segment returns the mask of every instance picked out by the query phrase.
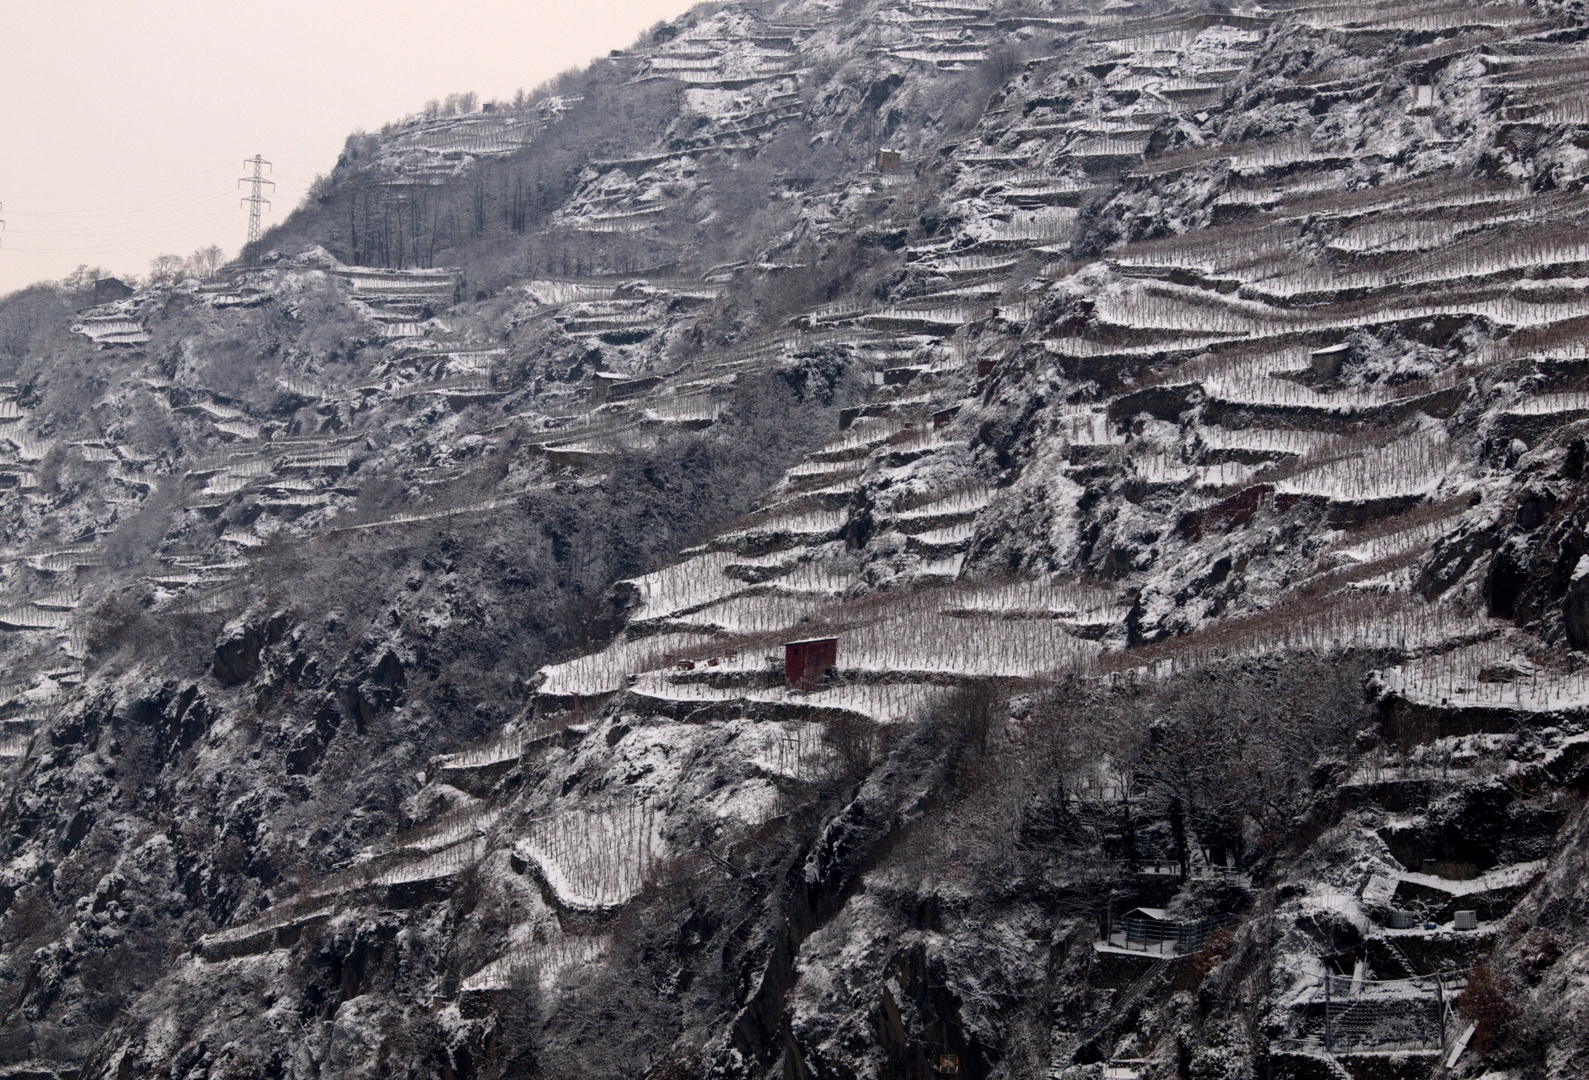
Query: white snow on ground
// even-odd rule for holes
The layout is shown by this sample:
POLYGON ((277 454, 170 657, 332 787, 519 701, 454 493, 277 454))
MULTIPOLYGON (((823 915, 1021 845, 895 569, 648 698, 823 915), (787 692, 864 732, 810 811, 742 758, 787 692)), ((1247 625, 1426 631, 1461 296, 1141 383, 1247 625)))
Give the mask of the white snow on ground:
POLYGON ((709 551, 622 584, 634 586, 640 598, 640 606, 631 615, 632 621, 642 621, 692 610, 721 596, 726 582, 723 577, 723 569, 738 560, 729 552, 709 551))
POLYGON ((1589 393, 1578 391, 1542 394, 1523 398, 1506 411, 1518 415, 1551 415, 1584 412, 1589 412, 1589 393))
POLYGON ((1543 669, 1530 661, 1524 648, 1499 635, 1477 643, 1413 658, 1384 672, 1387 689, 1420 702, 1513 708, 1523 713, 1589 707, 1589 672, 1543 669))
POLYGON ((1383 446, 1363 448, 1347 456, 1336 456, 1315 465, 1305 465, 1299 473, 1275 483, 1277 491, 1319 495, 1332 499, 1360 499, 1429 494, 1438 488, 1450 469, 1460 461, 1458 450, 1445 436, 1442 428, 1425 429, 1416 436, 1396 439, 1383 446))
POLYGON ((499 991, 521 989, 535 983, 544 991, 550 991, 572 970, 593 964, 600 960, 608 946, 608 938, 598 935, 576 935, 557 933, 547 941, 536 941, 529 932, 541 924, 513 926, 503 955, 460 982, 460 993, 499 991))
POLYGON ((1525 884, 1546 869, 1549 860, 1539 859, 1514 864, 1495 869, 1466 880, 1446 878, 1424 873, 1406 871, 1399 874, 1399 879, 1457 896, 1476 894, 1525 884))
POLYGON ((602 651, 543 668, 544 680, 537 689, 544 695, 596 695, 622 689, 630 674, 669 665, 677 654, 710 648, 711 638, 698 634, 678 634, 617 641, 602 651))
POLYGON ((513 843, 514 850, 523 858, 534 860, 559 901, 570 907, 601 908, 619 905, 640 890, 655 865, 666 854, 666 845, 659 835, 657 813, 646 801, 621 799, 604 806, 569 808, 532 819, 524 824, 525 836, 513 843))

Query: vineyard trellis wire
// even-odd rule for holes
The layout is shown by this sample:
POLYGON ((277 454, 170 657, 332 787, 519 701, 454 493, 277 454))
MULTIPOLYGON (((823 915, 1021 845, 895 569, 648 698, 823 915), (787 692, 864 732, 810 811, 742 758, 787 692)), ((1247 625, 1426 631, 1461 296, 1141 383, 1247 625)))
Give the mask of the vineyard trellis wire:
POLYGON ((662 844, 657 831, 657 808, 648 798, 614 800, 602 806, 571 808, 529 818, 517 847, 535 857, 555 891, 569 899, 596 906, 612 906, 623 902, 643 888, 660 858, 662 844))

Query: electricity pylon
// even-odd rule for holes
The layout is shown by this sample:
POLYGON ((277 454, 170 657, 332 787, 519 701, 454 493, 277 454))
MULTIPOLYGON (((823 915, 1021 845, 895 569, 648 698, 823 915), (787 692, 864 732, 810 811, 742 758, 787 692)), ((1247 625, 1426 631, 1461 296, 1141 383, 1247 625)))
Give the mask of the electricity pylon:
POLYGON ((244 159, 245 169, 250 163, 253 167, 253 176, 238 179, 239 184, 247 183, 252 185, 252 193, 240 199, 240 205, 249 205, 249 219, 247 245, 253 245, 258 241, 261 233, 260 224, 261 206, 269 207, 271 202, 262 195, 262 186, 269 183, 274 190, 274 182, 264 178, 262 174, 262 167, 272 165, 258 154, 251 159, 244 159))

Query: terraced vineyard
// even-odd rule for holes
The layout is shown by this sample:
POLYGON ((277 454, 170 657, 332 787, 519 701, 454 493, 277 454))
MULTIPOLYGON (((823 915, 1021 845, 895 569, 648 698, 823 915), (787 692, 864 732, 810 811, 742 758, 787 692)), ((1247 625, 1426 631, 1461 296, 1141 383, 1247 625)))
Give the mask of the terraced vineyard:
POLYGON ((8 760, 0 1058, 57 1076, 429 1075, 1290 1077, 1583 1074, 1581 880, 1589 705, 1589 536, 1580 499, 1589 452, 1586 31, 1571 5, 1430 0, 1371 6, 1287 0, 1262 7, 794 0, 703 7, 527 99, 445 117, 437 109, 353 141, 314 199, 225 274, 66 313, 0 393, 1 754, 8 760))

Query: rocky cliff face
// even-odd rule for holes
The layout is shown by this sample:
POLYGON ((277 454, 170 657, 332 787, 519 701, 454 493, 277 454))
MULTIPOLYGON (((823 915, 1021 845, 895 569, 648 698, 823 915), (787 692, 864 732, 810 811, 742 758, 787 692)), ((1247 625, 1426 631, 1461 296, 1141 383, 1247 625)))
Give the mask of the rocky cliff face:
POLYGON ((792 1, 703 7, 526 101, 357 135, 309 202, 228 274, 77 311, 50 289, 4 300, 13 380, 1 405, 6 774, 0 878, 0 1056, 17 1075, 136 1076, 1296 1077, 1583 1074, 1582 891, 1589 610, 1585 484, 1585 38, 1578 11, 1540 3, 1277 4, 1263 8, 792 1), (785 641, 833 638, 832 661, 789 668, 785 641))

